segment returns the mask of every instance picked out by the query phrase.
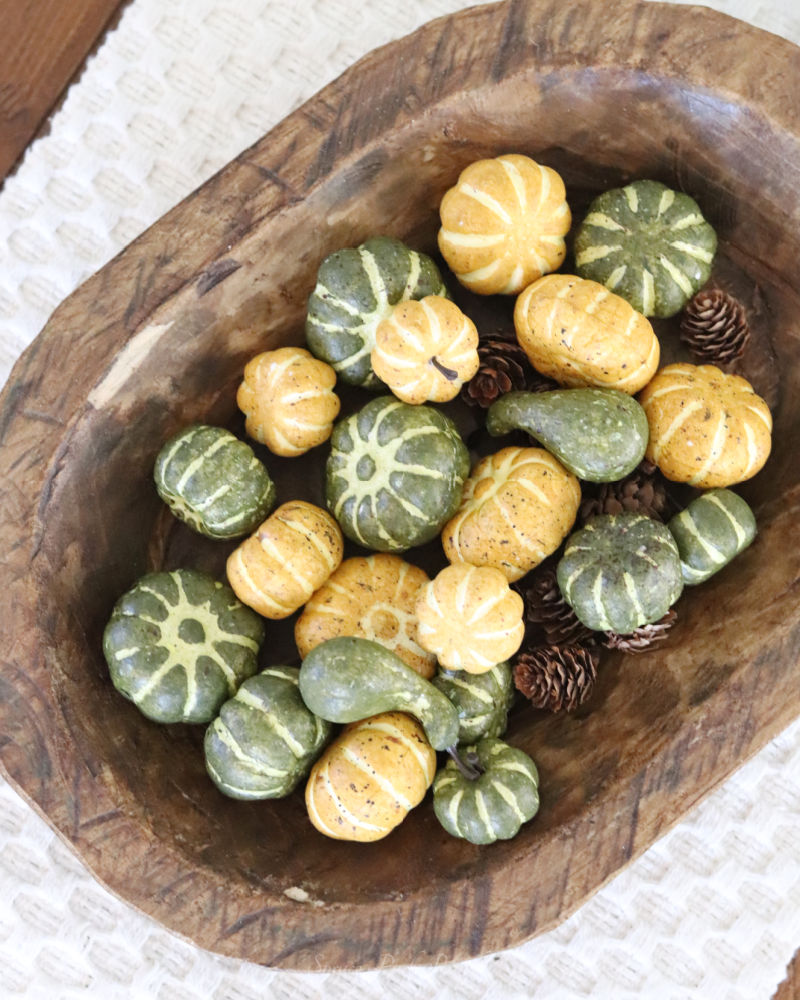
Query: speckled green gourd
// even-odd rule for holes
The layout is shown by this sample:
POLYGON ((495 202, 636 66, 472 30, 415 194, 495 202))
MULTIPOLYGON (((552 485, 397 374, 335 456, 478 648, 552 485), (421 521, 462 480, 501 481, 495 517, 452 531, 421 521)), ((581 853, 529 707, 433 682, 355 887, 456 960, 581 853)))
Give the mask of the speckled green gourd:
POLYGON ((456 744, 459 732, 459 715, 453 703, 429 681, 423 678, 387 648, 370 640, 353 637, 339 637, 322 642, 309 652, 301 664, 299 680, 300 693, 309 709, 320 717, 336 723, 355 722, 384 712, 401 711, 414 716, 421 723, 432 748, 440 750, 456 744))
POLYGON ((264 638, 263 619, 239 602, 231 588, 198 571, 182 569, 155 573, 144 576, 118 600, 103 634, 103 650, 115 689, 135 703, 145 716, 160 723, 206 723, 214 718, 223 702, 234 694, 242 681, 256 673, 258 652, 264 638))
POLYGON ((311 713, 299 693, 299 667, 273 666, 244 681, 234 696, 222 705, 218 717, 207 727, 204 743, 206 767, 209 775, 222 793, 237 799, 268 799, 287 796, 305 776, 332 734, 332 724, 311 713))
POLYGON ((587 215, 577 230, 574 247, 577 273, 582 277, 599 282, 626 300, 638 311, 646 316, 668 317, 675 315, 709 278, 717 244, 716 234, 692 198, 651 180, 640 180, 621 188, 605 192, 592 201, 587 215))
POLYGON ((641 405, 631 396, 619 390, 599 388, 574 388, 537 393, 517 391, 507 393, 488 407, 487 428, 491 435, 500 436, 516 429, 524 430, 538 441, 579 479, 592 482, 608 482, 620 479, 629 474, 642 460, 648 443, 649 431, 647 418, 641 405))
POLYGON ((464 483, 469 473, 469 454, 453 422, 436 408, 402 403, 393 396, 380 396, 335 426, 331 440, 331 450, 326 467, 326 503, 347 537, 368 549, 384 552, 400 552, 434 538, 459 506, 464 483))
POLYGON ((447 296, 448 292, 433 260, 425 254, 414 251, 397 239, 383 236, 370 239, 358 247, 338 250, 324 259, 318 270, 316 285, 308 300, 306 327, 307 345, 313 354, 333 367, 342 382, 379 390, 384 386, 373 372, 370 357, 375 344, 375 332, 378 324, 389 316, 395 303, 410 299, 421 299, 429 295, 447 296))
POLYGON ((539 809, 539 776, 535 763, 526 753, 497 739, 484 738, 474 745, 458 750, 461 758, 481 772, 477 778, 472 779, 463 774, 452 759, 437 773, 433 783, 433 803, 435 815, 446 831, 479 846, 514 837, 524 823, 533 818, 539 809))
POLYGON ((557 565, 557 580, 562 594, 582 623, 591 629, 628 635, 639 627, 661 619, 682 593, 683 583, 678 548, 668 527, 642 514, 625 512, 617 515, 601 514, 591 518, 585 526, 567 539, 563 556, 557 565))
POLYGON ((503 662, 480 674, 471 674, 461 670, 455 671, 441 669, 431 682, 448 697, 457 709, 460 724, 458 744, 470 744, 484 737, 496 738, 503 735, 507 726, 508 712, 512 704, 515 692, 511 667, 508 662, 503 662))
POLYGON ((276 490, 267 470, 248 445, 224 428, 205 425, 193 425, 181 431, 165 443, 155 460, 154 479, 158 494, 169 506, 174 514, 199 533, 215 539, 230 539, 240 537, 254 530, 265 518, 275 503, 276 490))
POLYGON ((690 585, 702 583, 721 569, 752 543, 757 531, 755 516, 746 501, 731 490, 720 488, 710 490, 695 499, 682 511, 671 519, 668 526, 677 544, 684 583, 690 585))

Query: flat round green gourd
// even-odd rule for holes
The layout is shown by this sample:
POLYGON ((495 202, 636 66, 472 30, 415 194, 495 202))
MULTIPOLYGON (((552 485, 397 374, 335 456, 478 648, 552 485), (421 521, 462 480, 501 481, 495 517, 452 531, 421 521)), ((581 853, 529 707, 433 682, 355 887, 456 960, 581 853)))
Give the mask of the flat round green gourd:
POLYGON ((755 516, 745 500, 729 489, 720 488, 710 490, 693 500, 688 506, 669 521, 668 527, 677 544, 684 583, 691 586, 702 583, 721 569, 752 543, 757 531, 755 516))
POLYGON ((514 698, 515 691, 511 666, 508 662, 503 662, 480 674, 472 674, 462 671, 441 670, 431 681, 456 706, 460 725, 458 739, 459 745, 473 743, 483 737, 497 738, 506 731, 508 713, 514 698))
POLYGON ((335 425, 331 440, 331 450, 326 467, 326 503, 347 537, 368 549, 384 552, 400 552, 433 539, 459 506, 463 487, 470 468, 469 453, 452 421, 434 407, 402 403, 393 396, 381 396, 369 402, 360 411, 335 425))
POLYGON ((644 457, 649 437, 649 427, 645 411, 633 397, 619 390, 600 388, 576 388, 540 392, 513 391, 502 396, 488 408, 486 425, 490 435, 500 436, 516 429, 524 430, 538 441, 579 479, 592 482, 610 482, 618 480, 632 472, 644 457))
POLYGON ((634 632, 639 626, 659 621, 682 593, 683 582, 677 544, 666 526, 642 514, 625 512, 617 515, 605 514, 593 516, 584 527, 568 537, 563 555, 557 566, 557 579, 561 593, 582 623, 595 631, 609 631, 624 635, 634 632))
POLYGON ((459 717, 456 708, 444 694, 385 647, 370 640, 353 637, 337 637, 320 643, 307 654, 300 667, 299 689, 305 703, 312 712, 324 719, 337 723, 355 722, 384 712, 401 711, 414 716, 421 724, 432 747, 439 751, 456 744, 459 732, 459 717))
POLYGON ((401 301, 435 295, 446 297, 448 293, 437 267, 430 257, 410 249, 399 240, 385 236, 371 238, 358 247, 338 250, 324 259, 318 271, 316 285, 308 300, 306 327, 307 344, 312 354, 331 365, 344 383, 380 390, 384 385, 373 372, 370 357, 375 344, 375 332, 378 324, 389 316, 394 305, 401 301))
POLYGON ((646 316, 668 317, 675 315, 709 278, 717 244, 716 234, 692 198, 651 180, 638 180, 622 188, 604 192, 591 203, 588 213, 576 233, 574 248, 577 272, 581 277, 599 282, 626 300, 638 311, 646 316))
POLYGON ((447 832, 475 844, 482 845, 514 837, 523 824, 535 816, 539 808, 538 773, 535 763, 526 753, 497 739, 485 738, 473 745, 459 750, 458 754, 468 766, 477 772, 474 778, 464 773, 452 758, 436 774, 433 784, 433 803, 435 815, 447 832))
POLYGON ((204 747, 207 772, 219 789, 230 797, 249 800, 277 798, 287 796, 306 775, 333 732, 332 724, 316 716, 305 705, 299 691, 299 667, 273 666, 244 681, 232 698, 222 705, 218 716, 206 730, 204 747))
POLYGON ((224 428, 205 425, 193 425, 182 430, 165 443, 155 460, 154 479, 158 493, 175 515, 199 533, 215 539, 232 539, 250 533, 264 520, 275 503, 276 491, 268 472, 249 445, 224 428))
POLYGON ((117 601, 103 634, 103 650, 115 688, 134 703, 146 717, 161 723, 210 723, 223 703, 234 694, 242 681, 256 673, 258 653, 264 638, 264 624, 261 617, 238 601, 232 589, 205 573, 184 569, 158 572, 143 576, 117 601))

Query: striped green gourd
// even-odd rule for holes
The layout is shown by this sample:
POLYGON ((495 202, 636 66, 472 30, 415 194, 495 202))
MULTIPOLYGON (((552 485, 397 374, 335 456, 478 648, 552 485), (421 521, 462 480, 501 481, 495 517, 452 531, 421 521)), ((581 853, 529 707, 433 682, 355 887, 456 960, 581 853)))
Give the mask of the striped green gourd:
POLYGON ((753 512, 745 500, 729 489, 720 488, 710 490, 693 500, 686 508, 671 519, 668 526, 677 544, 684 583, 690 585, 702 583, 726 565, 752 543, 756 533, 756 522, 753 512))
POLYGON ((442 669, 431 681, 455 705, 459 718, 458 744, 470 744, 484 737, 497 738, 506 731, 508 712, 513 702, 515 691, 511 667, 508 662, 503 662, 480 674, 472 674, 458 670, 454 671, 442 669))
POLYGON ((273 666, 244 681, 234 696, 222 705, 219 715, 206 730, 204 744, 206 767, 211 779, 224 794, 237 799, 263 799, 284 797, 289 794, 306 775, 332 733, 332 725, 314 714, 305 705, 299 691, 299 667, 273 666))
POLYGON ((526 753, 498 739, 484 738, 472 746, 459 749, 458 754, 475 776, 468 776, 452 758, 437 773, 433 783, 433 803, 435 815, 447 832, 475 844, 483 845, 514 837, 524 823, 532 819, 539 809, 538 773, 535 763, 526 753))
POLYGON ((384 552, 400 552, 434 538, 458 508, 469 467, 469 454, 453 422, 441 412, 429 406, 405 404, 392 396, 382 396, 370 401, 359 411, 336 425, 331 438, 331 449, 326 468, 326 499, 328 507, 348 538, 369 549, 384 552))
POLYGON ((639 180, 621 188, 604 192, 591 203, 588 213, 576 233, 574 248, 577 273, 582 277, 599 282, 626 300, 638 311, 647 316, 668 317, 676 314, 709 278, 717 244, 716 233, 703 216, 697 204, 691 197, 652 180, 639 180))
POLYGON ((215 717, 222 703, 233 695, 243 680, 257 672, 257 656, 264 637, 264 621, 254 612, 240 603, 229 586, 200 571, 182 569, 152 573, 141 578, 117 601, 103 634, 103 650, 115 688, 134 703, 146 717, 161 723, 207 723, 215 717))
POLYGON ((619 514, 600 514, 590 518, 584 526, 569 537, 557 569, 557 580, 562 594, 581 622, 590 629, 628 635, 642 625, 659 621, 682 593, 683 583, 678 548, 667 526, 640 513, 624 512, 619 514))
POLYGON ((240 537, 253 531, 265 518, 275 503, 276 491, 268 472, 249 445, 224 428, 198 424, 185 428, 165 443, 155 460, 154 479, 158 493, 175 515, 199 533, 215 539, 228 539, 240 537))
POLYGON ((306 327, 307 345, 313 354, 333 367, 342 382, 379 390, 383 385, 373 372, 370 357, 375 344, 375 332, 379 323, 390 315, 394 304, 409 299, 421 299, 429 295, 447 296, 448 292, 433 260, 426 255, 410 249, 399 240, 384 236, 371 238, 358 247, 338 250, 326 257, 319 268, 315 287, 308 300, 306 327))

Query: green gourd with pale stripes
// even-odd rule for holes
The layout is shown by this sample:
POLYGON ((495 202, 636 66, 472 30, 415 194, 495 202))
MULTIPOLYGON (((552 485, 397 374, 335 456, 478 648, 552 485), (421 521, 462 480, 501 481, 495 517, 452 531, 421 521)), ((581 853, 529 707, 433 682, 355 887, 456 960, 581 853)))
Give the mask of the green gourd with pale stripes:
POLYGON ((506 731, 508 712, 515 697, 511 665, 507 662, 503 662, 480 674, 472 674, 458 670, 454 671, 441 669, 431 682, 448 697, 455 706, 459 717, 459 744, 473 743, 483 737, 497 738, 506 731))
POLYGON ((688 195, 674 191, 658 181, 638 180, 624 187, 604 192, 592 202, 587 215, 577 230, 574 247, 577 272, 581 277, 599 282, 626 300, 638 311, 647 316, 668 317, 676 314, 709 278, 717 244, 716 233, 703 216, 696 202, 688 195))
POLYGON ((204 744, 206 767, 210 777, 224 794, 236 799, 264 799, 284 797, 289 794, 306 775, 332 734, 333 725, 313 714, 302 700, 298 685, 299 667, 273 666, 244 681, 234 696, 222 705, 219 715, 206 730, 204 744))
POLYGON ((134 703, 146 717, 161 723, 207 723, 215 717, 222 703, 232 696, 244 680, 256 673, 258 652, 265 636, 261 617, 238 601, 232 589, 205 573, 186 569, 152 573, 141 578, 117 601, 103 634, 103 650, 115 688, 134 703))
POLYGON ((753 512, 745 500, 731 490, 721 488, 710 490, 693 500, 686 508, 671 519, 668 526, 678 546, 684 583, 690 585, 702 583, 721 569, 751 544, 756 534, 756 522, 753 512))

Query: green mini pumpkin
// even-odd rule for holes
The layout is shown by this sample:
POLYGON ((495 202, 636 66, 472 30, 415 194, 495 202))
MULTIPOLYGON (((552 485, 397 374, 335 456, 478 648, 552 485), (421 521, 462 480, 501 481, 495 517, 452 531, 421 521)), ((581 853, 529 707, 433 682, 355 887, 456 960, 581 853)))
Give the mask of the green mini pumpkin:
POLYGON ((410 249, 399 240, 383 236, 371 238, 358 247, 338 250, 324 259, 318 270, 316 285, 308 300, 306 335, 308 347, 315 356, 331 365, 343 382, 379 390, 383 385, 372 370, 371 354, 375 344, 375 332, 379 323, 391 314, 393 306, 403 300, 424 298, 429 295, 447 296, 447 290, 431 257, 410 249))
POLYGON ((184 429, 167 441, 157 456, 154 469, 155 484, 160 497, 168 504, 174 514, 199 533, 215 539, 228 539, 240 537, 254 530, 265 518, 275 503, 276 491, 268 472, 249 445, 224 428, 205 425, 193 425, 184 429))
POLYGON ((574 249, 577 272, 581 277, 597 281, 626 300, 639 312, 647 316, 668 317, 676 314, 709 278, 717 244, 716 234, 692 198, 651 180, 639 180, 621 188, 604 192, 591 203, 588 213, 576 233, 574 249))
POLYGON ((328 507, 347 537, 366 548, 383 552, 401 552, 434 538, 459 506, 465 480, 469 472, 469 454, 452 421, 438 410, 428 406, 402 403, 393 396, 381 396, 371 401, 359 411, 336 425, 331 440, 331 451, 326 468, 326 499, 328 507))
POLYGON ((501 662, 482 674, 472 674, 461 671, 442 670, 432 679, 432 683, 449 698, 456 708, 459 716, 458 744, 470 744, 484 737, 497 738, 506 731, 508 712, 514 699, 515 691, 511 667, 508 662, 501 662))
POLYGON ((165 723, 207 723, 214 718, 223 702, 233 695, 242 681, 256 672, 258 651, 265 636, 262 618, 239 602, 231 589, 203 572, 181 569, 169 572, 156 572, 143 577, 117 601, 103 635, 103 650, 115 688, 152 720, 165 723))
POLYGON ((688 586, 702 583, 726 565, 752 543, 756 533, 756 522, 753 512, 745 500, 731 490, 720 488, 710 490, 695 499, 682 511, 671 519, 668 526, 677 544, 680 556, 683 579, 688 586))
POLYGON ((303 702, 298 685, 299 667, 273 666, 244 681, 234 696, 222 705, 219 715, 206 730, 204 744, 206 767, 210 777, 223 793, 236 799, 267 799, 287 796, 306 775, 332 733, 333 725, 313 714, 303 702))

